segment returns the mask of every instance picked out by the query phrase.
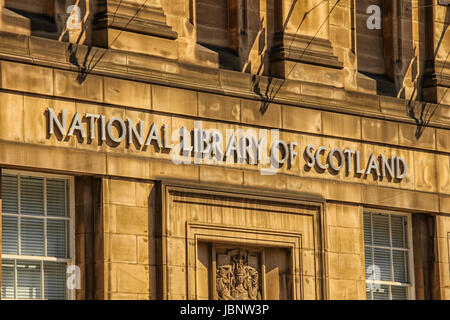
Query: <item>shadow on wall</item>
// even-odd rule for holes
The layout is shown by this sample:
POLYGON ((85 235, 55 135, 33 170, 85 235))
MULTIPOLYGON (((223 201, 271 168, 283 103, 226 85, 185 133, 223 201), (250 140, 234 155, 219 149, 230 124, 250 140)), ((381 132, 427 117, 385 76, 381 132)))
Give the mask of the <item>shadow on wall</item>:
POLYGON ((31 35, 41 37, 65 41, 69 41, 70 33, 77 35, 79 34, 79 38, 85 41, 90 40, 87 36, 87 31, 86 24, 90 16, 95 4, 95 0, 5 0, 5 8, 9 9, 29 19, 30 21, 31 35), (66 29, 69 24, 73 30, 66 29))
POLYGON ((96 11, 96 0, 5 0, 5 8, 13 11, 30 20, 30 34, 34 36, 62 41, 70 42, 67 48, 68 61, 78 68, 78 73, 77 80, 80 84, 84 82, 91 67, 94 57, 90 57, 92 39, 91 30, 92 20, 96 11), (78 49, 80 45, 87 45, 88 49, 83 52, 82 62, 80 64, 78 49))
MULTIPOLYGON (((422 98, 418 96, 424 84, 424 75, 430 76, 425 72, 419 73, 417 69, 415 78, 412 80, 414 84, 414 89, 408 101, 406 111, 409 117, 411 117, 416 123, 416 130, 415 135, 416 139, 420 138, 442 102, 447 94, 449 87, 446 88, 441 98, 435 103, 430 103, 423 101, 416 101, 417 97, 422 98), (418 107, 419 111, 416 111, 416 107, 418 107)), ((432 54, 432 59, 433 63, 432 70, 433 76, 435 80, 439 81, 448 65, 450 54, 450 50, 447 54, 441 66, 436 66, 435 63, 446 35, 449 30, 450 22, 450 7, 446 6, 446 10, 443 29, 436 44, 436 48, 432 54)), ((432 48, 433 43, 435 42, 430 39, 434 39, 434 27, 429 30, 428 38, 433 42, 428 46, 432 48)), ((417 67, 417 57, 413 56, 411 65, 417 67)), ((433 86, 437 86, 434 82, 433 86)))
MULTIPOLYGON (((258 43, 260 50, 258 50, 259 60, 259 65, 256 72, 252 72, 252 84, 253 92, 259 96, 263 101, 259 110, 262 115, 264 115, 272 102, 283 85, 284 85, 285 79, 280 79, 274 82, 274 77, 270 75, 265 67, 269 62, 268 59, 268 53, 270 56, 270 44, 268 40, 269 33, 264 26, 269 25, 269 21, 265 22, 263 17, 259 25, 259 31, 255 39, 252 48, 258 43), (261 85, 261 76, 265 74, 267 77, 267 83, 261 85)), ((273 29, 270 35, 274 37, 274 32, 278 31, 284 34, 298 1, 299 0, 293 0, 285 21, 281 21, 281 30, 276 30, 277 23, 281 16, 281 4, 276 0, 271 4, 274 6, 273 29)), ((252 71, 252 63, 249 51, 244 68, 244 72, 252 71)), ((299 23, 298 30, 299 30, 307 14, 306 12, 305 15, 299 23)), ((269 7, 266 3, 266 8, 269 7)))

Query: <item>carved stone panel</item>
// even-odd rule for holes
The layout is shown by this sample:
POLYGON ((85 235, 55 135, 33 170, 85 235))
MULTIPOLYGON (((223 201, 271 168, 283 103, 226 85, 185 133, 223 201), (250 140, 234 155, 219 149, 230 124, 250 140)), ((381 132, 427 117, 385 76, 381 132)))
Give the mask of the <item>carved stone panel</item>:
POLYGON ((231 248, 216 252, 216 286, 217 296, 219 300, 261 300, 261 269, 260 256, 258 252, 253 252, 240 248, 231 248))

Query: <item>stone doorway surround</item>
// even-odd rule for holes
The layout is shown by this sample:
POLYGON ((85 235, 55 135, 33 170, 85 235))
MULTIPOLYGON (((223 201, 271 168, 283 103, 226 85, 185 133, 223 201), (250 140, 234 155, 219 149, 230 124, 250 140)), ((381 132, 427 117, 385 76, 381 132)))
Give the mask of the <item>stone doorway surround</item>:
POLYGON ((157 283, 158 299, 295 299, 326 299, 326 290, 324 252, 323 210, 324 204, 322 199, 299 199, 299 195, 265 193, 257 190, 237 190, 204 185, 184 185, 179 183, 161 182, 156 190, 156 233, 157 283), (228 280, 225 290, 223 284, 224 274, 228 280))

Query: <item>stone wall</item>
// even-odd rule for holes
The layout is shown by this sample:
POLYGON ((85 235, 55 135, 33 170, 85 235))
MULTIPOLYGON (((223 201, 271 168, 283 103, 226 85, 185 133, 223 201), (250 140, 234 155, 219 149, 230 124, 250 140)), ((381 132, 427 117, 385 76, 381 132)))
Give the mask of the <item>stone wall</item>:
POLYGON ((154 212, 152 205, 152 194, 153 184, 139 181, 114 179, 107 178, 103 180, 103 205, 104 227, 104 287, 105 299, 156 299, 156 280, 155 244, 154 237, 155 233, 154 212))
MULTIPOLYGON (((344 1, 279 1, 232 1, 230 31, 221 25, 228 43, 212 43, 222 48, 208 48, 198 36, 196 9, 200 2, 177 0, 149 1, 149 5, 140 11, 140 1, 103 1, 90 2, 103 14, 97 21, 90 20, 94 10, 85 16, 88 28, 61 40, 34 33, 29 19, 12 5, 0 6, 0 167, 59 173, 76 176, 76 231, 77 261, 84 271, 83 288, 76 297, 102 299, 215 298, 207 280, 215 243, 210 236, 194 245, 193 240, 200 225, 211 227, 207 235, 228 233, 213 228, 243 226, 274 232, 280 237, 283 230, 302 234, 321 249, 311 254, 312 247, 304 246, 310 263, 296 273, 285 266, 282 276, 292 277, 299 284, 290 296, 273 282, 269 285, 282 297, 317 299, 365 299, 365 281, 363 235, 363 207, 432 215, 436 226, 437 276, 432 285, 442 299, 450 299, 450 181, 450 93, 448 96, 449 8, 440 6, 422 7, 430 1, 411 1, 404 5, 390 7, 383 31, 376 30, 377 51, 373 50, 372 35, 365 29, 364 2, 344 1), (254 131, 277 129, 281 140, 297 142, 299 154, 291 167, 284 166, 274 175, 263 175, 263 165, 204 162, 200 164, 173 164, 171 154, 152 146, 145 148, 134 143, 115 145, 78 136, 63 137, 48 133, 48 107, 59 115, 65 109, 67 129, 75 114, 91 113, 163 126, 172 132, 184 127, 193 131, 196 121, 202 121, 203 129, 254 131), (361 162, 366 164, 370 153, 404 157, 408 166, 408 176, 400 181, 305 168, 303 149, 310 144, 361 150, 361 162), (172 208, 178 206, 179 213, 166 230, 161 223, 171 209, 163 206, 173 195, 163 192, 161 185, 170 187, 182 185, 185 193, 172 208), (210 205, 223 204, 219 213, 212 215, 211 208, 188 204, 188 200, 205 201, 191 192, 198 189, 221 192, 221 200, 208 200, 210 205), (312 238, 302 217, 309 210, 308 201, 315 203, 321 234, 312 238), (395 86, 395 95, 379 92, 380 79, 360 72, 378 74, 395 86), (237 194, 241 197, 234 217, 223 203, 232 201, 223 194, 237 194), (263 207, 264 197, 290 208, 291 213, 275 213, 278 209, 263 207), (194 292, 189 274, 200 274, 200 293, 194 292), (199 260, 186 253, 196 245, 203 254, 199 260), (139 20, 124 26, 139 10, 139 20), (259 209, 272 219, 260 220, 259 209), (311 261, 315 260, 320 267, 312 272, 311 261), (89 29, 91 21, 95 25, 96 35, 89 29), (231 53, 233 65, 226 65, 231 53), (190 234, 185 230, 197 223, 190 234), (256 193, 258 201, 248 200, 256 193), (405 37, 400 30, 411 30, 405 37)), ((265 243, 271 239, 267 232, 257 236, 242 235, 242 230, 232 229, 244 240, 247 250, 257 255, 283 256, 265 243)), ((17 1, 15 5, 29 11, 25 1, 17 1)), ((429 267, 417 264, 417 274, 429 267)), ((38 13, 55 15, 50 9, 38 13)), ((224 254, 222 242, 216 249, 224 254)))

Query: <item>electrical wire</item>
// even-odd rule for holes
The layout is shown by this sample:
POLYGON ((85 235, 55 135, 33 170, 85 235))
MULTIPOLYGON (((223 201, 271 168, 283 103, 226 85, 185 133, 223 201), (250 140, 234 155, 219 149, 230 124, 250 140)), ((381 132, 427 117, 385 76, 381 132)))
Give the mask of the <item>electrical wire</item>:
MULTIPOLYGON (((331 13, 333 12, 337 5, 341 0, 337 0, 322 23, 319 28, 314 35, 310 40, 303 50, 298 60, 302 58, 306 51, 309 47, 330 17, 331 13)), ((298 63, 298 61, 296 61, 284 79, 281 80, 281 84, 275 92, 273 96, 269 98, 269 100, 265 102, 265 107, 261 109, 267 109, 267 106, 274 101, 274 100, 285 83, 287 79, 292 72, 295 68, 298 63)), ((272 93, 273 92, 273 88, 271 92, 272 93)))
MULTIPOLYGON (((98 64, 111 49, 113 45, 117 40, 130 23, 135 19, 145 6, 148 1, 149 0, 145 0, 136 12, 128 21, 125 25, 119 32, 113 40, 109 45, 109 48, 105 50, 99 58, 91 68, 89 63, 89 66, 86 71, 83 71, 84 75, 84 77, 88 74, 93 71, 98 64)), ((96 52, 93 57, 91 61, 92 62, 95 57, 97 52, 96 52)), ((116 11, 117 13, 118 8, 117 6, 116 11)))
POLYGON ((113 25, 119 8, 120 8, 123 1, 124 0, 120 0, 120 1, 115 10, 113 14, 113 18, 110 25, 111 25, 112 28, 113 25))

